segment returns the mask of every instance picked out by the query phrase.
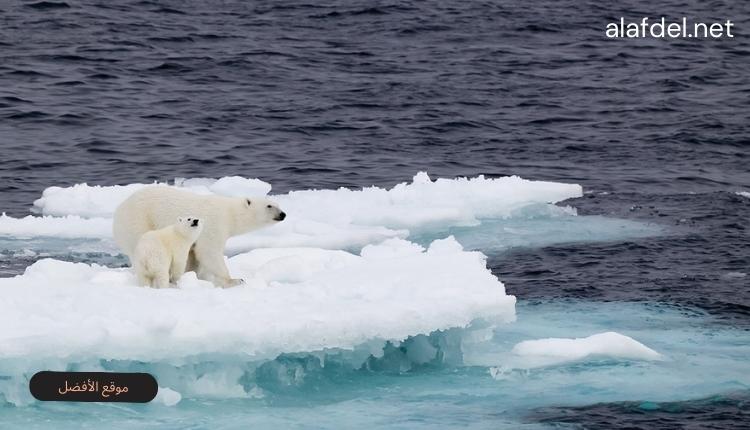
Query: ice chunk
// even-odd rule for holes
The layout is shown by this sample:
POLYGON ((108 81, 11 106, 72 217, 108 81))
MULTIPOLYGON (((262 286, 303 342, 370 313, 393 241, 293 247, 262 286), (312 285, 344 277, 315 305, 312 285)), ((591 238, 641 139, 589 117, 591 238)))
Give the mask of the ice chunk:
POLYGON ((180 393, 167 387, 158 387, 158 391, 154 401, 161 403, 167 406, 173 406, 180 402, 182 398, 180 393))
POLYGON ((255 178, 245 178, 237 176, 231 176, 218 179, 204 178, 194 178, 190 179, 178 178, 175 181, 175 186, 188 189, 196 193, 207 194, 211 193, 220 195, 249 197, 256 196, 264 196, 268 194, 272 188, 271 184, 255 178))
POLYGON ((552 338, 523 341, 514 346, 512 353, 531 359, 539 359, 547 364, 584 359, 590 356, 599 356, 624 359, 639 360, 658 360, 662 358, 660 354, 637 341, 627 336, 614 332, 604 332, 584 338, 552 338))
POLYGON ((83 217, 111 217, 114 209, 130 195, 149 184, 136 184, 105 186, 89 186, 86 182, 68 187, 50 187, 44 190, 42 196, 33 203, 35 211, 47 215, 61 216, 70 215, 77 215, 83 217))

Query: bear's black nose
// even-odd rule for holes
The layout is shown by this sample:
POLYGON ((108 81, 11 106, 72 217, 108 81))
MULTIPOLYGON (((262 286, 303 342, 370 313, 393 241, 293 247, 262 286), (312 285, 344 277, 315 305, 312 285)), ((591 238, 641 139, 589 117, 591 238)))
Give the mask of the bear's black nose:
POLYGON ((198 226, 199 220, 197 219, 193 219, 192 222, 191 226, 194 227, 198 226))
POLYGON ((280 221, 284 220, 286 217, 286 213, 284 212, 280 212, 275 218, 275 220, 280 221))

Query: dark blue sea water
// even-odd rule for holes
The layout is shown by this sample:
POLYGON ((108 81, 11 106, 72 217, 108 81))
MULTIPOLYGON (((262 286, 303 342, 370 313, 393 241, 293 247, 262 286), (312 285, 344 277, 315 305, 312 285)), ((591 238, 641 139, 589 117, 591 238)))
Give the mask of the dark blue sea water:
MULTIPOLYGON (((709 325, 747 333, 750 328, 750 199, 735 193, 750 190, 750 2, 682 0, 605 2, 584 0, 494 1, 331 1, 309 2, 202 0, 164 1, 0 1, 0 211, 23 216, 44 188, 79 183, 110 185, 188 177, 247 176, 271 182, 276 193, 295 189, 394 185, 423 169, 434 177, 518 175, 528 179, 580 183, 586 195, 566 202, 581 214, 623 218, 668 226, 672 234, 617 242, 564 244, 488 255, 493 272, 529 308, 557 300, 602 303, 644 302, 662 304, 710 319, 709 325), (622 16, 632 20, 645 16, 735 22, 735 38, 662 40, 654 39, 609 40, 603 35, 606 24, 622 16)), ((749 428, 747 389, 677 403, 601 403, 592 395, 591 405, 568 408, 564 400, 523 414, 527 423, 594 428, 749 428)), ((438 410, 447 404, 466 426, 480 427, 498 416, 498 400, 481 387, 478 399, 418 395, 422 375, 354 381, 331 398, 316 398, 314 387, 305 393, 313 404, 360 401, 369 397, 360 384, 396 394, 390 404, 375 403, 369 411, 382 419, 394 405, 420 397, 411 407, 438 410)), ((5 277, 21 273, 35 258, 0 255, 0 271, 5 277)), ((33 421, 33 412, 13 412, 16 422, 33 421)))

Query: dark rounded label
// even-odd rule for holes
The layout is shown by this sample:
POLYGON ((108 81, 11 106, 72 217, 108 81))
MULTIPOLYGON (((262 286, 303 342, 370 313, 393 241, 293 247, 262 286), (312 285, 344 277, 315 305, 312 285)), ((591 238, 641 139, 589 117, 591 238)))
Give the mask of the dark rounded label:
POLYGON ((122 402, 145 403, 153 400, 158 391, 157 381, 153 376, 147 373, 71 372, 41 371, 32 376, 29 385, 31 394, 37 399, 43 401, 105 402, 122 402))

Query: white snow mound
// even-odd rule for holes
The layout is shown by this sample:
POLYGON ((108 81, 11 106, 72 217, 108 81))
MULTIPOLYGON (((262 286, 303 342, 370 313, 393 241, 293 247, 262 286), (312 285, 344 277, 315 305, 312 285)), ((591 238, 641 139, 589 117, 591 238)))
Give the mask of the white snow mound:
MULTIPOLYGON (((155 182, 151 184, 134 183, 136 184, 107 186, 91 185, 84 183, 66 187, 49 187, 43 191, 42 196, 34 202, 35 210, 45 215, 63 216, 68 215, 77 215, 88 218, 95 217, 111 218, 117 206, 135 192, 145 187, 158 184, 155 182)), ((230 196, 265 196, 271 189, 271 185, 258 179, 233 176, 219 179, 201 178, 186 179, 177 177, 173 186, 201 194, 216 194, 230 196)), ((168 185, 163 183, 159 185, 168 185)))
POLYGON ((635 360, 660 360, 662 355, 639 342, 627 336, 614 332, 603 332, 583 338, 552 338, 522 341, 514 346, 511 353, 531 359, 540 359, 547 362, 546 364, 579 360, 592 356, 601 356, 615 358, 635 360))

